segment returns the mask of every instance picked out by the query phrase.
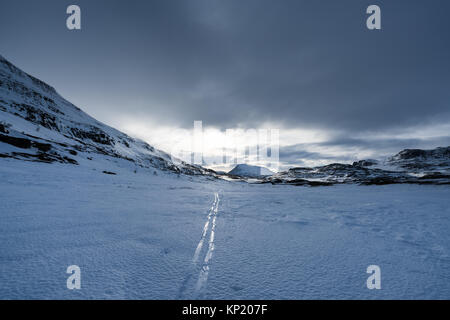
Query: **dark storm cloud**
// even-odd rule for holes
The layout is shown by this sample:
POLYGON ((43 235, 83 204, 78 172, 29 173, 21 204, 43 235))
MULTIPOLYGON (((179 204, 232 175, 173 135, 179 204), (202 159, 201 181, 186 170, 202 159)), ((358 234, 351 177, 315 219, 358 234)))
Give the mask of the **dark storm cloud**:
POLYGON ((427 148, 427 146, 432 145, 442 146, 442 147, 450 145, 450 136, 439 136, 441 137, 436 137, 424 139, 412 138, 397 139, 393 138, 375 139, 360 139, 348 138, 342 137, 337 139, 333 139, 322 143, 316 144, 317 145, 325 147, 344 147, 342 148, 355 147, 365 149, 389 150, 397 152, 405 148, 427 148))
POLYGON ((281 169, 284 170, 294 165, 297 166, 310 166, 310 163, 304 161, 313 161, 311 162, 324 161, 329 163, 336 162, 350 162, 355 160, 355 157, 347 156, 340 156, 334 155, 330 153, 316 152, 306 151, 317 146, 317 144, 312 144, 305 143, 288 146, 280 147, 279 152, 279 157, 281 169))
POLYGON ((222 127, 249 126, 255 127, 262 122, 269 121, 293 127, 336 128, 349 131, 372 130, 416 124, 437 117, 444 122, 449 120, 450 82, 449 2, 444 0, 424 1, 375 1, 382 8, 382 31, 368 31, 365 26, 365 8, 374 1, 348 0, 344 1, 256 0, 85 1, 43 1, 3 0, 0 13, 0 33, 2 54, 26 69, 37 74, 82 104, 92 113, 107 118, 126 113, 140 117, 188 127, 198 118, 206 124, 222 127), (82 12, 82 31, 77 33, 65 29, 65 8, 72 3, 80 5, 82 12))
POLYGON ((155 61, 163 62, 156 66, 156 75, 164 79, 151 90, 158 102, 166 106, 163 110, 170 118, 182 118, 189 125, 196 119, 202 119, 206 124, 232 128, 239 124, 256 127, 262 121, 276 121, 288 126, 308 126, 351 130, 374 129, 415 124, 437 115, 448 118, 450 74, 450 45, 446 38, 450 23, 443 13, 449 5, 442 1, 433 3, 402 1, 380 3, 383 15, 383 30, 379 32, 366 30, 364 11, 368 4, 363 1, 259 1, 192 1, 183 7, 176 7, 182 13, 174 15, 174 6, 159 7, 157 11, 170 21, 161 28, 159 22, 151 28, 151 37, 163 36, 164 40, 158 43, 155 61))
POLYGON ((375 158, 381 156, 392 156, 404 149, 412 149, 419 148, 426 149, 432 146, 439 146, 444 147, 450 145, 450 136, 442 136, 422 139, 414 138, 387 138, 367 139, 349 138, 344 135, 342 135, 333 139, 319 143, 304 143, 280 147, 279 154, 281 163, 286 167, 290 167, 294 164, 299 165, 308 165, 304 161, 324 161, 328 163, 335 162, 351 162, 363 159, 358 155, 362 152, 368 152, 374 155, 375 158), (316 149, 320 147, 321 152, 313 151, 307 151, 316 149), (342 151, 339 154, 335 154, 336 150, 342 151))
POLYGON ((298 144, 284 147, 280 147, 279 154, 281 161, 286 162, 296 162, 294 160, 306 159, 309 160, 319 160, 323 159, 330 160, 338 160, 336 159, 342 160, 342 158, 328 154, 325 154, 317 152, 311 152, 304 150, 312 146, 310 144, 298 144))

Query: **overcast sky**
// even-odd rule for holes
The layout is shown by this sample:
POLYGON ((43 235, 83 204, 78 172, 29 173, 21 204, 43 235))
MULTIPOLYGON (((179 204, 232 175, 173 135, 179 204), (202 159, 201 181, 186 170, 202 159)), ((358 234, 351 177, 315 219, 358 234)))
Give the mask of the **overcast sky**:
POLYGON ((206 131, 213 134, 230 128, 280 128, 280 155, 283 166, 308 165, 338 161, 350 161, 363 157, 379 157, 408 148, 430 148, 450 145, 450 2, 446 0, 415 0, 376 1, 354 0, 170 0, 126 1, 2 0, 0 6, 0 53, 19 67, 55 87, 60 94, 99 120, 146 140, 156 146, 166 150, 190 130, 194 120, 202 120, 206 131), (66 9, 71 3, 81 6, 82 31, 69 31, 66 27, 66 9), (369 31, 366 27, 366 9, 371 3, 381 6, 382 30, 369 31))

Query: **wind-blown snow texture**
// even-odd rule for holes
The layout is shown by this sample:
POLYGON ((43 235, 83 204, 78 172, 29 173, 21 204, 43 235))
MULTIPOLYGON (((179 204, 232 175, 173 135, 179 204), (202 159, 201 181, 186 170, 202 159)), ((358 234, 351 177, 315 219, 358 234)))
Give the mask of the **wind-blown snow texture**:
MULTIPOLYGON (((381 186, 342 185, 314 188, 296 188, 286 184, 310 185, 314 182, 332 184, 336 180, 362 182, 385 175, 387 171, 367 169, 369 162, 309 169, 298 168, 274 176, 259 184, 220 180, 214 172, 173 160, 170 156, 93 119, 58 95, 53 88, 21 71, 0 57, 0 299, 265 299, 386 299, 450 299, 450 225, 449 186, 400 184, 381 186), (366 268, 373 264, 381 266, 382 290, 368 290, 366 268), (81 290, 68 290, 66 268, 77 264, 81 269, 81 290), (306 175, 310 182, 302 183, 306 175)), ((391 164, 424 174, 422 182, 445 183, 447 173, 435 174, 434 167, 448 169, 446 148, 435 151, 408 151, 393 158, 391 164), (427 178, 427 169, 434 172, 433 178, 427 178)), ((408 173, 389 172, 388 178, 403 182, 408 173)))
POLYGON ((375 186, 342 185, 325 188, 296 188, 291 186, 253 185, 188 177, 162 173, 156 176, 145 171, 135 174, 131 169, 108 167, 115 175, 107 175, 89 165, 43 164, 4 159, 0 168, 1 219, 0 232, 0 299, 35 299, 39 298, 154 299, 202 298, 219 299, 284 299, 343 298, 380 299, 389 298, 412 299, 450 299, 450 211, 448 186, 397 185, 375 186), (373 264, 380 265, 382 273, 382 290, 366 289, 366 267, 373 264), (79 291, 66 289, 66 268, 73 264, 79 265, 82 272, 82 287, 79 291), (204 242, 196 260, 195 253, 202 238, 204 242), (219 199, 216 210, 216 192, 219 199), (207 266, 207 275, 201 270, 207 266), (210 244, 213 225, 214 235, 210 244))

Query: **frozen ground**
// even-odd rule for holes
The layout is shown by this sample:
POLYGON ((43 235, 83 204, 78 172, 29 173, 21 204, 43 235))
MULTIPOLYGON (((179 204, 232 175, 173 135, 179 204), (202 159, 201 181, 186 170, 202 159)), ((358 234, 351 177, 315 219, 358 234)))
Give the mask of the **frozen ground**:
POLYGON ((118 175, 106 175, 100 169, 83 165, 46 164, 0 159, 0 299, 177 299, 196 298, 219 299, 432 299, 450 299, 450 186, 423 186, 409 185, 365 186, 347 185, 318 188, 245 184, 186 177, 149 171, 134 172, 127 168, 104 167, 118 175), (381 266, 381 290, 367 290, 366 285, 366 267, 373 264, 381 266), (74 264, 81 267, 81 290, 67 290, 66 285, 66 267, 74 264))

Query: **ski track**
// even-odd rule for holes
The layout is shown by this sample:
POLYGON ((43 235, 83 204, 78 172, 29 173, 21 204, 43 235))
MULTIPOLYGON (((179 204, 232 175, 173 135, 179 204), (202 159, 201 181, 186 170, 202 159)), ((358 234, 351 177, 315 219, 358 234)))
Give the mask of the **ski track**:
POLYGON ((191 289, 189 283, 192 277, 194 276, 198 269, 197 267, 200 260, 201 253, 209 231, 209 237, 207 250, 204 256, 202 264, 193 293, 194 297, 198 297, 202 292, 206 285, 208 279, 210 268, 210 262, 212 258, 215 247, 214 241, 215 237, 216 222, 218 213, 218 208, 220 200, 219 193, 215 191, 214 200, 204 225, 201 237, 193 256, 192 262, 194 269, 183 282, 179 293, 179 297, 185 297, 187 290, 191 289))
POLYGON ((193 259, 193 263, 197 263, 207 234, 209 226, 212 216, 214 216, 213 221, 213 228, 215 223, 215 218, 217 214, 217 207, 219 199, 218 193, 215 193, 215 196, 214 201, 211 207, 204 226, 202 235, 200 240, 195 251, 193 259))
POLYGON ((210 268, 209 267, 209 263, 212 257, 215 247, 214 240, 215 236, 215 232, 216 222, 218 211, 218 206, 220 199, 218 193, 215 193, 215 206, 213 211, 212 222, 208 247, 208 249, 206 253, 201 271, 200 271, 196 286, 196 293, 200 293, 206 284, 208 277, 210 268))

